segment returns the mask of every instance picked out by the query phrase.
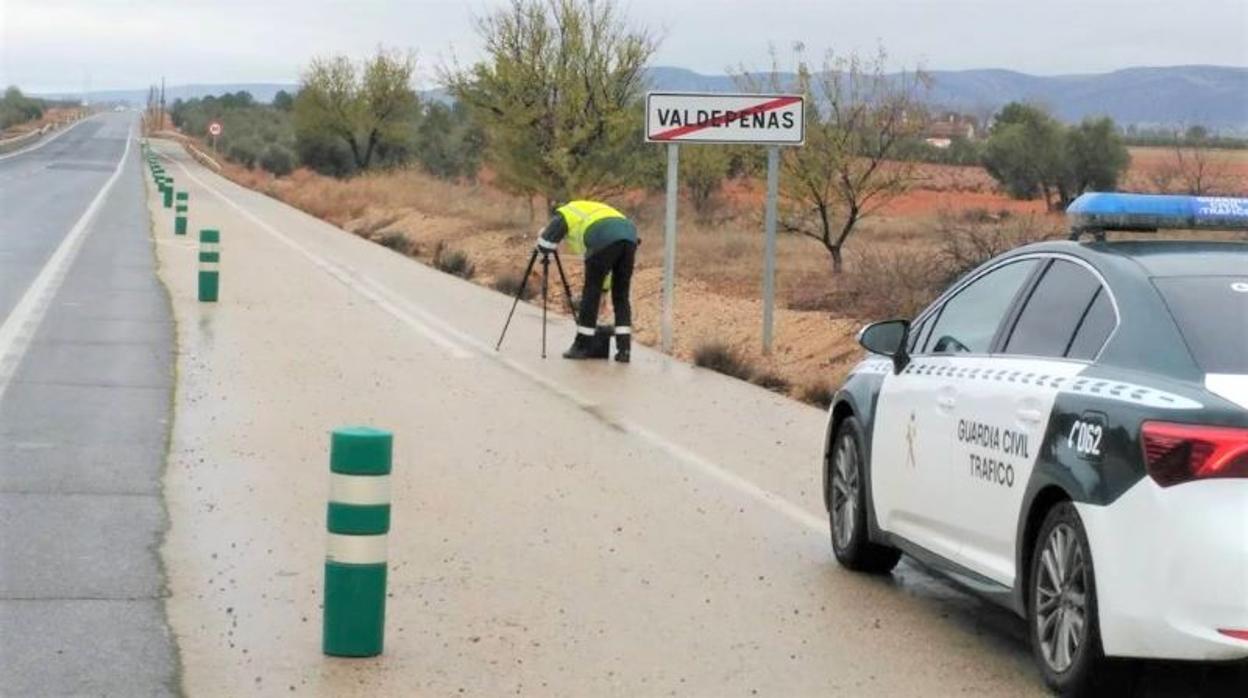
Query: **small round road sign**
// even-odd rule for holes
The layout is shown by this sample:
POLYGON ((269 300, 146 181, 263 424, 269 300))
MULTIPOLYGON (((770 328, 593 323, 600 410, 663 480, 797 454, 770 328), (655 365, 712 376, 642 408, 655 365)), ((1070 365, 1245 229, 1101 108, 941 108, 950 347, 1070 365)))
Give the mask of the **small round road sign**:
POLYGON ((221 135, 222 131, 222 127, 220 122, 214 121, 209 124, 208 128, 208 132, 210 135, 215 137, 221 135))

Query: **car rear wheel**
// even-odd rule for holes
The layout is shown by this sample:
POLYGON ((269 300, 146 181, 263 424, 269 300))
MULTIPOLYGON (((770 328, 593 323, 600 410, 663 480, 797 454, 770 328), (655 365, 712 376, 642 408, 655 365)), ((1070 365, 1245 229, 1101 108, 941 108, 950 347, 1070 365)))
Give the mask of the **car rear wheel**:
POLYGON ((862 445, 863 441, 861 425, 855 417, 849 416, 840 425, 835 436, 829 463, 828 493, 829 515, 833 553, 842 565, 852 570, 873 573, 888 573, 896 566, 901 554, 898 549, 870 542, 868 534, 865 477, 865 462, 862 445))
POLYGON ((1040 530, 1031 560, 1028 619, 1034 655, 1049 687, 1063 695, 1078 696, 1093 690, 1097 681, 1104 678, 1106 663, 1100 641, 1094 567, 1086 534, 1075 507, 1070 502, 1062 502, 1049 511, 1040 530))

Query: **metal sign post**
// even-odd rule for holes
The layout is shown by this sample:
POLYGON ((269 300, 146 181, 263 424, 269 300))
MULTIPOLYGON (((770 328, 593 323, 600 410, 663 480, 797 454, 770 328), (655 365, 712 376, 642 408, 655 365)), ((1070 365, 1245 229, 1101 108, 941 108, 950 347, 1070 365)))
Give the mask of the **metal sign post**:
POLYGON ((208 131, 211 137, 211 141, 213 152, 217 153, 217 140, 223 129, 220 122, 214 121, 209 124, 208 131))
POLYGON ((763 286, 763 352, 770 353, 773 344, 776 240, 776 214, 779 172, 779 145, 798 146, 804 142, 804 97, 796 95, 723 94, 706 93, 655 93, 646 95, 646 142, 668 144, 663 291, 661 319, 661 348, 666 353, 671 353, 674 342, 672 326, 674 301, 679 142, 768 145, 768 165, 763 286))
POLYGON ((676 236, 676 225, 678 181, 679 147, 677 143, 672 142, 667 144, 667 169, 663 280, 661 323, 661 348, 664 353, 671 353, 673 346, 673 313, 675 274, 676 236))
POLYGON ((765 239, 763 297, 763 354, 770 354, 773 342, 776 244, 776 228, 779 168, 779 147, 769 146, 768 153, 767 187, 765 209, 765 239))

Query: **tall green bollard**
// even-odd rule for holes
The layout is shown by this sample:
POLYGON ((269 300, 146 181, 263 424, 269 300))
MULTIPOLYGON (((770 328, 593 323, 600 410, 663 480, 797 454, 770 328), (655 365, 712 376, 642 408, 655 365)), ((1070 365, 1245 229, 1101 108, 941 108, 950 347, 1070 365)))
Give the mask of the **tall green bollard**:
POLYGON ((387 571, 387 537, 390 520, 390 479, 393 438, 391 432, 367 427, 349 427, 334 430, 331 438, 330 475, 330 498, 327 515, 329 537, 325 568, 323 628, 323 652, 330 656, 369 657, 383 652, 387 571))
POLYGON ((201 229, 200 234, 200 247, 198 255, 199 264, 198 277, 198 301, 203 302, 217 302, 219 293, 220 241, 220 234, 218 230, 212 229, 201 229))
POLYGON ((188 199, 189 195, 187 191, 176 192, 175 198, 176 200, 175 212, 174 231, 175 235, 185 235, 187 231, 188 199))
POLYGON ((169 209, 173 207, 173 193, 174 195, 173 180, 172 176, 165 179, 165 186, 163 192, 163 204, 164 208, 169 209))

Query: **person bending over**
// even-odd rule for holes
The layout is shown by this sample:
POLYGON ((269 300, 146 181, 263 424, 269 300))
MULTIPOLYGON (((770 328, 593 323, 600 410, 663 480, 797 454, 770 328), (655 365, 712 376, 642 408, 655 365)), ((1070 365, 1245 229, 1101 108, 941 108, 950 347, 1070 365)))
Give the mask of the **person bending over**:
POLYGON ((577 334, 572 345, 562 356, 566 359, 590 359, 590 344, 595 334, 601 296, 604 286, 609 283, 615 322, 616 361, 629 363, 631 351, 631 308, 629 296, 636 251, 639 240, 635 225, 617 210, 604 203, 584 200, 576 200, 557 207, 552 218, 540 234, 537 246, 539 253, 548 254, 555 250, 560 242, 566 239, 570 250, 584 256, 585 284, 577 316, 577 334))

